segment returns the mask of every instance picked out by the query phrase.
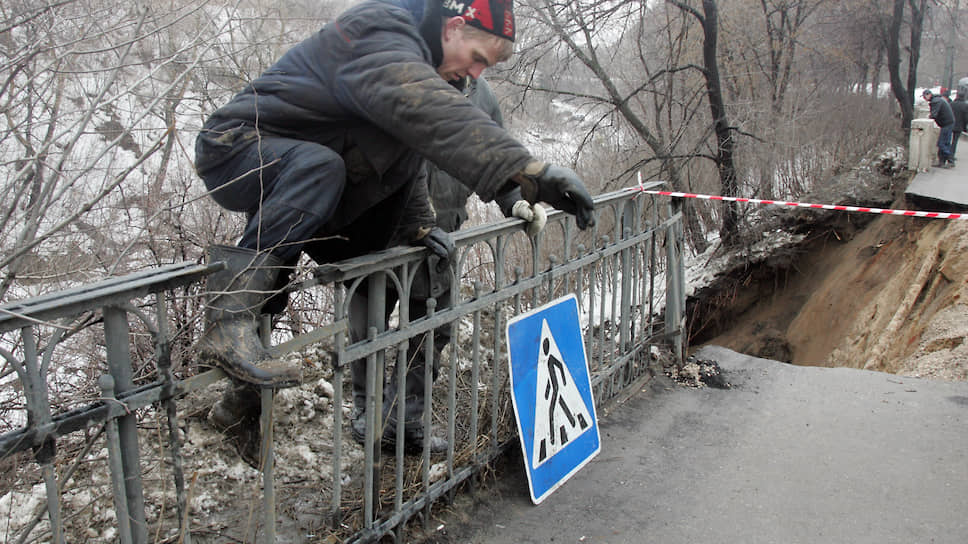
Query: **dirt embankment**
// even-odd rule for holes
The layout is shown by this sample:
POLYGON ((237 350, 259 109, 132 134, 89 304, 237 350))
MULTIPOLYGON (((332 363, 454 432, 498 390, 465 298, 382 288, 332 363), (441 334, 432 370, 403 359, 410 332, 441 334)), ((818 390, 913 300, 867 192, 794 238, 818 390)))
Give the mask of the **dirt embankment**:
MULTIPOLYGON (((691 345, 714 344, 756 356, 806 365, 851 367, 951 380, 968 380, 968 257, 968 224, 960 220, 926 219, 808 211, 787 223, 807 236, 795 246, 783 248, 766 259, 734 266, 690 301, 691 345)), ((881 207, 911 207, 900 198, 881 207)))

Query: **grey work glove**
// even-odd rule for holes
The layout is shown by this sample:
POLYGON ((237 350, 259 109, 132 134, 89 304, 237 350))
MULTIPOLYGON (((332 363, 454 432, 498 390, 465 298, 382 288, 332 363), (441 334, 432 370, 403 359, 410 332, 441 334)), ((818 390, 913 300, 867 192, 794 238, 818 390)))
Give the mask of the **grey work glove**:
POLYGON ((511 178, 520 185, 523 198, 533 204, 540 201, 546 202, 556 208, 575 216, 578 227, 583 230, 595 224, 594 215, 594 204, 582 181, 575 172, 566 167, 551 165, 539 161, 535 161, 527 165, 526 169, 511 178))
POLYGON ((538 204, 532 204, 524 200, 518 200, 513 204, 511 216, 525 220, 528 224, 526 230, 528 236, 536 236, 544 227, 547 220, 547 216, 543 207, 538 204))
POLYGON ((446 270, 456 250, 455 244, 451 234, 438 227, 434 226, 426 235, 419 239, 413 243, 425 246, 439 259, 436 265, 436 272, 440 273, 446 270))

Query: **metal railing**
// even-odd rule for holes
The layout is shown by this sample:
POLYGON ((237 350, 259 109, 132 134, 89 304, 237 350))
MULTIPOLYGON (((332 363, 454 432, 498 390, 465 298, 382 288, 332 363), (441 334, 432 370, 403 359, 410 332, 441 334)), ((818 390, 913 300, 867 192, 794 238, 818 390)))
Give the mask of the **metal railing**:
MULTIPOLYGON (((597 404, 642 384, 652 370, 652 349, 661 348, 682 359, 684 295, 681 215, 650 197, 622 190, 596 197, 597 228, 579 232, 570 216, 552 211, 544 232, 527 238, 520 220, 508 220, 455 232, 459 258, 450 266, 450 290, 446 300, 426 299, 426 315, 411 318, 418 296, 411 291, 417 274, 426 274, 426 250, 402 247, 315 268, 287 288, 296 308, 304 296, 313 309, 276 321, 272 349, 280 358, 300 354, 296 360, 327 354, 323 373, 309 378, 332 383, 331 478, 318 490, 315 536, 370 543, 392 533, 401 542, 406 523, 417 516, 428 524, 433 503, 452 494, 517 441, 508 389, 504 328, 509 318, 571 292, 577 294, 597 404), (395 437, 405 436, 408 364, 419 349, 423 364, 426 402, 420 418, 426 437, 438 427, 448 442, 446 454, 433 455, 427 439, 415 456, 402 439, 389 446, 382 440, 384 386, 393 371, 397 403, 386 412, 396 414, 395 437), (362 447, 353 440, 348 417, 348 371, 355 360, 365 363, 367 423, 362 447), (441 351, 435 347, 440 333, 451 340, 441 351), (365 310, 350 307, 365 296, 365 310)), ((225 379, 218 369, 197 374, 189 353, 173 371, 172 344, 195 334, 167 303, 175 289, 187 289, 222 265, 175 264, 0 307, 0 351, 10 369, 5 379, 23 391, 21 415, 14 409, 2 419, 14 428, 0 436, 0 459, 21 465, 36 462, 47 498, 30 519, 20 519, 10 541, 70 541, 64 534, 84 523, 65 524, 65 483, 76 480, 98 444, 107 454, 96 458, 106 464, 117 527, 105 539, 124 543, 209 541, 209 534, 192 521, 196 479, 187 475, 185 419, 201 393, 225 379), (99 391, 66 404, 50 402, 60 356, 94 367, 99 391), (174 517, 154 502, 160 493, 145 493, 145 473, 151 471, 151 483, 170 482, 174 485, 174 517), (164 450, 164 459, 146 468, 145 449, 164 450), (82 358, 62 346, 96 344, 82 358), (148 436, 159 436, 159 448, 146 446, 148 436), (151 429, 152 417, 165 424, 151 429), (97 328, 102 333, 80 337, 97 328)), ((273 390, 262 391, 263 460, 257 529, 227 528, 215 538, 273 543, 291 496, 277 497, 273 447, 273 390)))

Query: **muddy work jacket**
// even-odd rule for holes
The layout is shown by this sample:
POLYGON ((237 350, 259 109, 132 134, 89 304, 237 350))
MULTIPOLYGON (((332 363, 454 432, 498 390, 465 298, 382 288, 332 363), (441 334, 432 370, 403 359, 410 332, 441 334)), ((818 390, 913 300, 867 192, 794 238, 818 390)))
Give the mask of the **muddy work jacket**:
MULTIPOLYGON (((333 230, 349 224, 404 185, 420 177, 415 165, 413 175, 386 175, 394 164, 422 165, 422 161, 407 161, 407 154, 429 160, 487 201, 510 189, 508 179, 533 159, 528 151, 436 72, 427 40, 420 35, 420 26, 410 11, 390 3, 372 0, 354 6, 314 35, 294 47, 208 119, 199 136, 198 147, 218 146, 220 152, 203 154, 227 160, 253 142, 257 134, 307 140, 327 146, 344 157, 348 181, 331 225, 333 230), (353 177, 366 179, 366 183, 353 183, 353 177)), ((196 164, 200 174, 219 164, 196 164)))

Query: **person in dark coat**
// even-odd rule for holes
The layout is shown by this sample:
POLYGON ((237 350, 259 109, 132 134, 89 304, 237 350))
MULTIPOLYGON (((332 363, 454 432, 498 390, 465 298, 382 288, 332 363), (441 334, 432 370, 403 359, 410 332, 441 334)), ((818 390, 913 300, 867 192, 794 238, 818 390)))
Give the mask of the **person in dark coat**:
MULTIPOLYGON (((426 367, 425 334, 411 339, 409 346, 404 391, 404 443, 406 452, 421 451, 425 436, 422 421, 425 404, 426 367)), ((431 200, 437 215, 437 226, 446 232, 457 231, 468 218, 466 204, 473 191, 433 164, 428 162, 428 183, 431 200)), ((437 312, 449 307, 452 295, 453 273, 449 267, 441 269, 423 262, 415 272, 409 293, 409 320, 415 320, 427 316, 429 299, 434 298, 437 312)), ((518 217, 528 221, 527 231, 531 236, 540 231, 547 219, 540 205, 532 205, 521 198, 519 188, 509 192, 498 196, 496 201, 505 217, 518 217)), ((363 444, 366 427, 366 370, 364 361, 353 361, 351 365, 353 396, 352 435, 357 442, 363 444)), ((457 84, 471 102, 491 117, 499 126, 503 126, 503 118, 497 99, 485 78, 468 79, 457 84)), ((395 369, 383 391, 383 420, 382 443, 391 448, 396 440, 398 408, 396 404, 398 375, 395 369)), ((351 302, 350 322, 354 340, 366 338, 368 299, 366 289, 358 289, 351 302)), ((432 380, 437 378, 442 349, 451 342, 451 326, 444 326, 434 330, 432 380)), ((431 453, 447 452, 448 441, 432 430, 429 436, 431 453)), ((395 288, 388 286, 385 300, 386 320, 398 299, 395 288)))
MULTIPOLYGON (((353 253, 385 247, 393 235, 405 242, 424 245, 446 262, 454 247, 449 235, 437 226, 428 195, 425 162, 429 160, 489 201, 518 187, 529 204, 543 201, 573 215, 582 230, 594 224, 594 205, 581 179, 571 169, 546 163, 536 158, 449 83, 469 76, 477 79, 486 68, 507 59, 512 52, 515 29, 511 0, 427 0, 421 18, 407 7, 379 0, 368 0, 354 6, 292 49, 206 120, 196 140, 195 168, 216 202, 224 208, 247 214, 248 222, 237 245, 209 247, 209 262, 223 262, 226 268, 209 276, 205 331, 197 344, 200 360, 223 369, 237 383, 261 387, 284 387, 300 381, 299 369, 273 363, 257 334, 259 316, 281 272, 305 251, 314 258, 331 259, 331 253, 321 256, 309 242, 342 235, 353 253)), ((223 412, 230 420, 246 417, 245 403, 225 403, 223 412)))
POLYGON ((951 104, 954 120, 952 131, 951 158, 951 162, 955 161, 956 150, 961 134, 966 131, 966 125, 968 125, 968 96, 968 90, 962 91, 960 88, 956 93, 956 98, 951 104))
POLYGON ((951 168, 954 164, 953 155, 951 149, 951 145, 952 133, 955 121, 951 106, 948 103, 942 96, 933 94, 930 90, 925 89, 922 94, 923 98, 928 102, 930 109, 930 116, 940 128, 939 136, 937 141, 938 153, 938 162, 936 166, 944 168, 951 168))

